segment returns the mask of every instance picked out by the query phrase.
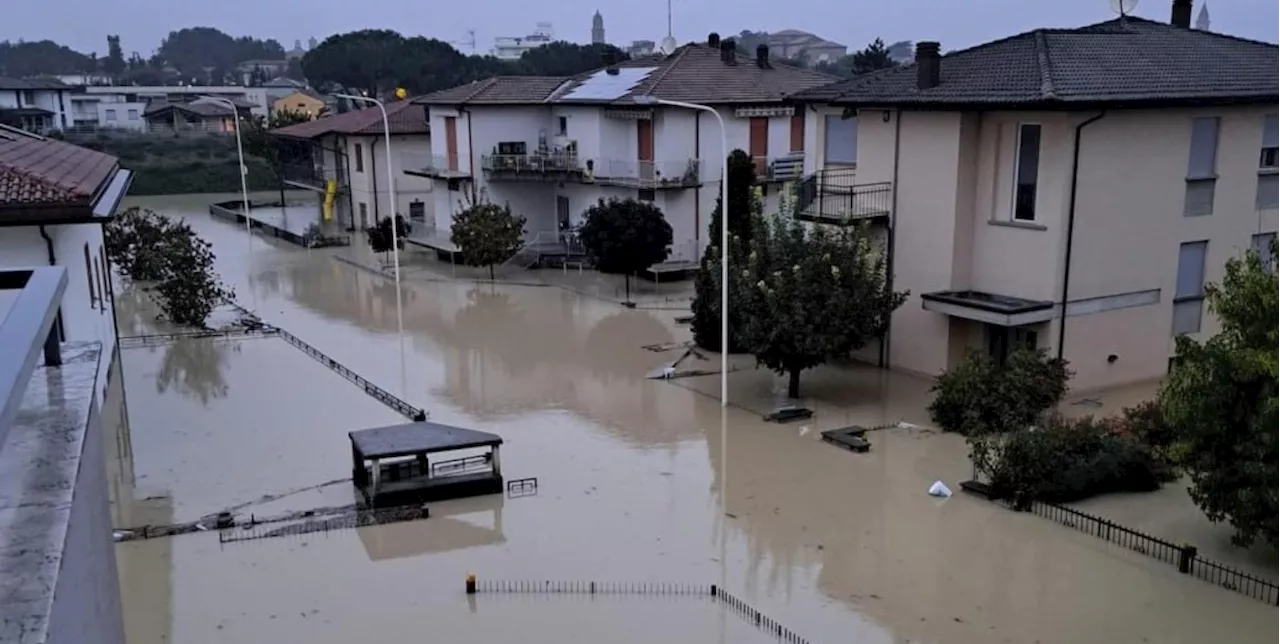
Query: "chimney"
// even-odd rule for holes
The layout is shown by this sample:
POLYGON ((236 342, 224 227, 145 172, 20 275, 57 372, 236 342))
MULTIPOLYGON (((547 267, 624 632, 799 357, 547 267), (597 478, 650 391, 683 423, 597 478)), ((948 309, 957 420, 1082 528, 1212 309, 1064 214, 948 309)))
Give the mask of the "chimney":
POLYGON ((708 36, 707 40, 707 44, 709 47, 718 48, 720 45, 720 35, 716 32, 711 32, 708 36))
POLYGON ((940 84, 940 43, 932 41, 922 41, 917 43, 915 60, 917 67, 917 88, 923 90, 933 88, 940 84))
POLYGON ((769 49, 767 45, 762 43, 762 44, 757 45, 756 52, 756 63, 759 68, 766 69, 770 67, 769 60, 769 49))
POLYGON ((736 64, 736 43, 732 38, 720 41, 720 55, 722 62, 728 65, 732 65, 736 64))
POLYGON ((1172 26, 1187 29, 1191 27, 1191 21, 1193 2, 1192 0, 1173 0, 1172 5, 1171 17, 1170 21, 1172 26))
POLYGON ((602 54, 602 60, 604 64, 606 73, 610 75, 616 75, 619 73, 616 65, 616 60, 612 49, 607 47, 606 47, 602 54))

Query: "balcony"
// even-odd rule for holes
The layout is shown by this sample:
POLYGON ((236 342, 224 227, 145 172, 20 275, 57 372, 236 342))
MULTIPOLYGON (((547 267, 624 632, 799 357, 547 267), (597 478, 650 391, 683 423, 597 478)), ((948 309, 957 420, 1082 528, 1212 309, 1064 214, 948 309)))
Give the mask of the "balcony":
POLYGON ((801 181, 797 192, 793 218, 800 220, 844 226, 864 221, 888 218, 891 212, 892 200, 892 182, 857 184, 854 168, 827 168, 819 171, 801 181))
POLYGON ((763 183, 786 183, 799 180, 803 177, 804 152, 794 152, 786 155, 771 157, 762 156, 752 157, 756 172, 757 180, 763 183))
POLYGON ((335 180, 335 192, 342 192, 348 187, 345 178, 330 168, 308 161, 300 162, 284 164, 281 168, 281 179, 283 183, 295 187, 323 192, 328 191, 328 181, 335 180))
POLYGON ((490 181, 508 181, 561 182, 566 181, 583 182, 588 171, 582 159, 571 153, 554 153, 536 154, 495 154, 482 157, 482 168, 490 181))
POLYGON ((401 167, 403 172, 410 175, 445 180, 469 179, 471 175, 471 164, 469 155, 456 153, 450 154, 433 154, 417 152, 402 152, 401 157, 401 167))
POLYGON ((594 164, 588 160, 591 182, 600 185, 642 189, 663 190, 693 188, 701 185, 701 162, 696 159, 688 159, 668 161, 646 161, 619 159, 598 159, 594 164))

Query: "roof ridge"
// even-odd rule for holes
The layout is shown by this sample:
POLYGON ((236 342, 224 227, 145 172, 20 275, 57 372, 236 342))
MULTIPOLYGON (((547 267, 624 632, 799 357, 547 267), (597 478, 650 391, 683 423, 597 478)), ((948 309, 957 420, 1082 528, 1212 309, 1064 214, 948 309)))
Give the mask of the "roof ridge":
POLYGON ((1169 23, 1136 16, 1125 16, 1121 18, 1117 18, 1072 28, 1046 28, 1042 31, 1057 34, 1067 34, 1086 33, 1085 30, 1122 21, 1136 23, 1164 28, 1171 31, 1190 32, 1200 33, 1215 37, 1240 42, 1280 48, 1277 44, 1209 30, 1204 30, 1188 27, 1189 28, 1176 27, 1169 23))
POLYGON ((1046 36, 1043 30, 1036 30, 1035 35, 1035 46, 1041 83, 1040 91, 1043 99, 1056 101, 1057 97, 1053 82, 1051 61, 1046 36))

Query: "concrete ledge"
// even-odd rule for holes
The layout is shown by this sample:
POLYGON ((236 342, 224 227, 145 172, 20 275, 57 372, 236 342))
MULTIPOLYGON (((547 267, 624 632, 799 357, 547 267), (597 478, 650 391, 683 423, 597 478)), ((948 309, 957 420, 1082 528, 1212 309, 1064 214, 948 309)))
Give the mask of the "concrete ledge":
POLYGON ((101 349, 98 343, 75 342, 62 345, 63 364, 57 367, 41 366, 34 371, 9 433, 0 449, 0 572, 0 641, 27 644, 118 644, 124 641, 102 450, 102 440, 95 394, 101 349))

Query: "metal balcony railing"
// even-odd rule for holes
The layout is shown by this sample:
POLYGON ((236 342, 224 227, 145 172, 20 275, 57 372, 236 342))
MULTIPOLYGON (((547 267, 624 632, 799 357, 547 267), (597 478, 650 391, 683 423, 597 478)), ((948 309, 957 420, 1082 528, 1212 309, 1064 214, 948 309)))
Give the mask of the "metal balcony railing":
POLYGON ((281 178, 286 183, 318 189, 326 189, 328 180, 336 180, 338 189, 346 188, 346 178, 338 173, 332 168, 328 168, 316 163, 305 161, 283 164, 281 168, 281 178))
POLYGON ((781 183, 798 180, 803 176, 804 164, 804 152, 793 152, 785 155, 773 156, 760 156, 752 157, 756 175, 759 181, 769 183, 781 183))
POLYGON ((590 168, 592 181, 600 184, 643 189, 691 188, 701 185, 701 161, 696 159, 689 159, 662 161, 647 161, 627 159, 611 159, 595 159, 590 168))
POLYGON ((550 153, 548 154, 505 154, 487 155, 482 157, 482 166, 483 170, 494 175, 554 175, 558 178, 564 175, 583 174, 585 170, 583 161, 576 154, 560 153, 550 153))
POLYGON ((468 178, 471 172, 470 157, 465 154, 439 154, 407 151, 401 153, 401 171, 410 174, 445 179, 468 178))
POLYGON ((827 168, 805 177, 798 187, 793 215, 796 219, 841 225, 847 225, 857 221, 889 216, 891 212, 892 182, 857 184, 855 168, 827 168))
POLYGON ((46 366, 60 366, 62 362, 57 326, 58 313, 67 284, 66 269, 61 267, 38 267, 27 269, 15 268, 0 270, 0 290, 9 302, 8 310, 0 318, 0 347, 4 348, 0 362, 0 448, 4 447, 11 424, 21 405, 31 378, 42 357, 46 366))

